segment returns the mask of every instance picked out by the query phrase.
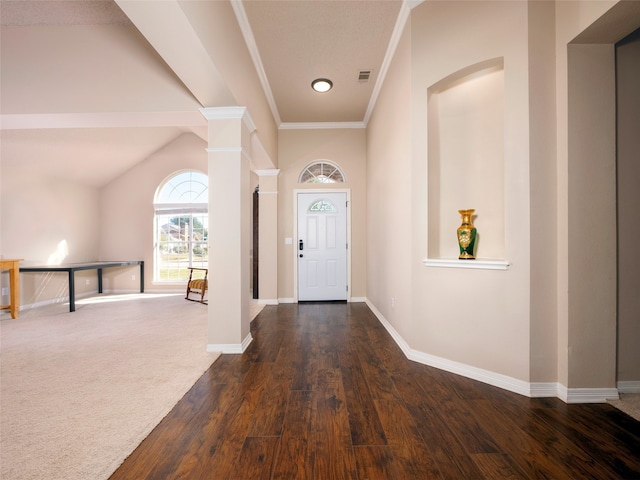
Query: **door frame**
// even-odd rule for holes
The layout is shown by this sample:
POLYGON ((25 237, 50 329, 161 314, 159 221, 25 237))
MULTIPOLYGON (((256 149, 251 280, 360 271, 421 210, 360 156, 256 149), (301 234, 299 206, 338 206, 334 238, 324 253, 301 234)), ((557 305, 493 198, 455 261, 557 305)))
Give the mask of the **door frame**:
POLYGON ((352 291, 351 284, 351 252, 352 248, 351 233, 351 190, 348 188, 314 188, 312 189, 294 189, 293 192, 293 256, 293 271, 294 303, 298 303, 299 294, 298 273, 298 252, 297 248, 298 240, 298 194, 305 194, 340 193, 345 193, 347 201, 346 214, 346 218, 347 252, 347 298, 346 302, 351 302, 351 295, 352 291))

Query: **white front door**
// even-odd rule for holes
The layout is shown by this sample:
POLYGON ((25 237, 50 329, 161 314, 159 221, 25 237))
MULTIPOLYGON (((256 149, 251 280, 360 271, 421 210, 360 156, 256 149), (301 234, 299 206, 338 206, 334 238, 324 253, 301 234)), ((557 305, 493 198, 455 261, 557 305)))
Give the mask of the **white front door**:
POLYGON ((316 192, 312 193, 297 193, 297 231, 298 237, 295 247, 297 252, 298 268, 298 301, 309 301, 347 300, 347 194, 343 192, 316 192))

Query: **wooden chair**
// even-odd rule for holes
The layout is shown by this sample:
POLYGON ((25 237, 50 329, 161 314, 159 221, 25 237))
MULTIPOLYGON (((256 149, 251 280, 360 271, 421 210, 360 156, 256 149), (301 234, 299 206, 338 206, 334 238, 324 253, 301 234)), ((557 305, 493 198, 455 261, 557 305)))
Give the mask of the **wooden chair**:
POLYGON ((205 301, 204 297, 206 292, 208 288, 208 282, 207 278, 208 274, 208 269, 204 268, 189 267, 190 272, 188 281, 187 286, 187 290, 185 299, 198 302, 204 304, 208 304, 208 301, 205 301), (190 292, 201 296, 199 300, 191 298, 189 298, 190 292), (197 272, 204 272, 204 276, 201 278, 194 278, 194 271, 196 271, 196 276, 201 276, 202 274, 197 272))

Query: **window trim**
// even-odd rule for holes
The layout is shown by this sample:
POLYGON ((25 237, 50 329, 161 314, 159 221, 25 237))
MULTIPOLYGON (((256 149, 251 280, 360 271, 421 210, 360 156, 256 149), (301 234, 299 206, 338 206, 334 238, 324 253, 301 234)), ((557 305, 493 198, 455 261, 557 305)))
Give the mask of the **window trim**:
POLYGON ((298 177, 298 184, 314 184, 321 185, 341 183, 346 183, 346 177, 340 166, 334 162, 327 160, 317 160, 308 164, 301 172, 298 177), (328 176, 324 176, 327 180, 325 181, 316 179, 320 178, 310 170, 319 165, 322 172, 325 165, 331 166, 334 170, 328 176), (331 179, 336 172, 340 175, 340 179, 331 179), (304 181, 304 177, 308 174, 311 176, 304 181))
MULTIPOLYGON (((189 267, 208 267, 208 254, 206 264, 201 261, 194 261, 194 247, 208 245, 208 227, 203 219, 204 240, 196 240, 194 236, 194 230, 190 228, 188 233, 189 238, 185 240, 176 239, 168 240, 161 240, 161 227, 166 224, 167 215, 172 217, 168 219, 169 223, 173 217, 190 217, 189 226, 195 223, 194 219, 208 214, 208 198, 209 178, 207 174, 197 169, 185 169, 174 172, 166 177, 160 184, 155 192, 153 206, 154 210, 153 233, 154 237, 153 260, 153 285, 184 285, 188 280, 180 278, 180 271, 185 270, 189 267), (186 173, 195 173, 206 178, 206 185, 197 179, 196 182, 207 187, 196 196, 202 198, 202 194, 206 194, 207 202, 160 202, 159 198, 165 188, 176 188, 169 184, 173 179, 186 173), (177 279, 164 279, 160 277, 160 271, 164 269, 172 270, 171 266, 166 267, 162 265, 160 249, 162 245, 166 245, 174 242, 178 247, 182 245, 187 246, 188 258, 177 260, 179 264, 174 268, 178 275, 177 279)), ((195 181, 189 178, 190 183, 195 181)))

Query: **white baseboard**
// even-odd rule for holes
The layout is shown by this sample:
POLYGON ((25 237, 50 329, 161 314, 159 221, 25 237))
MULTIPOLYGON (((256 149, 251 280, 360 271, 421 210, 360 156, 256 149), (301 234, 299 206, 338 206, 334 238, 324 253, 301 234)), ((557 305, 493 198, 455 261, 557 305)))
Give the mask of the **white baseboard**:
MULTIPOLYGON (((101 295, 97 290, 88 292, 76 293, 75 298, 76 302, 83 299, 93 297, 98 297, 102 295, 140 294, 139 289, 129 289, 125 290, 104 290, 101 295)), ((35 308, 58 304, 69 304, 69 296, 63 296, 56 298, 20 305, 19 311, 24 311, 35 308)), ((183 294, 183 291, 171 290, 154 290, 144 292, 151 295, 154 294, 183 294)))
POLYGON ((206 352, 218 352, 224 354, 242 354, 248 347, 253 340, 251 334, 249 333, 242 342, 241 344, 208 344, 206 348, 206 352))
POLYGON ((466 377, 522 395, 529 396, 531 388, 529 383, 515 378, 458 362, 446 359, 414 350, 408 358, 417 362, 466 377))
POLYGON ((278 305, 279 303, 279 299, 275 298, 277 299, 257 299, 257 303, 259 304, 266 305, 278 305))
POLYGON ((465 364, 411 349, 401 336, 367 298, 367 304, 404 353, 407 358, 416 362, 456 374, 526 396, 530 396, 531 392, 531 387, 529 383, 518 379, 465 364))
MULTIPOLYGON (((432 355, 412 349, 402 337, 384 317, 381 313, 367 298, 366 303, 400 348, 408 359, 430 366, 475 380, 532 398, 557 397, 568 403, 604 403, 609 399, 618 399, 618 389, 614 388, 568 388, 558 383, 550 382, 528 382, 494 372, 432 355)), ((618 382, 618 388, 622 388, 629 392, 640 392, 640 382, 618 382)))
POLYGON ((568 388, 562 384, 558 384, 558 394, 557 396, 567 404, 588 403, 604 403, 608 400, 618 399, 619 397, 617 388, 568 388))
POLYGON ((397 331, 393 327, 386 319, 382 314, 368 298, 365 301, 367 305, 385 328, 392 337, 396 343, 401 349, 407 358, 409 358, 412 352, 412 350, 397 331))
POLYGON ((241 345, 242 353, 246 350, 251 343, 253 339, 251 333, 248 333, 241 345))
MULTIPOLYGON (((279 298, 278 297, 277 302, 283 304, 288 304, 297 303, 297 300, 294 298, 279 298)), ((366 297, 351 297, 349 301, 349 302, 353 303, 357 302, 359 303, 363 302, 367 302, 367 301, 366 297)))
POLYGON ((640 393, 640 381, 618 381, 617 384, 618 391, 621 393, 640 393))
POLYGON ((531 398, 539 398, 558 397, 559 385, 557 382, 534 382, 530 384, 530 392, 528 396, 531 398))
MULTIPOLYGON (((20 305, 19 311, 27 310, 40 307, 57 304, 69 304, 69 296, 64 296, 32 303, 20 305)), ((86 298, 94 296, 100 295, 97 290, 90 292, 86 292, 75 295, 75 301, 86 298)))
MULTIPOLYGON (((102 294, 95 292, 96 295, 109 295, 132 294, 140 294, 139 288, 134 289, 104 289, 102 294)), ((180 293, 176 290, 169 291, 165 290, 153 290, 151 293, 180 293)), ((150 293, 147 289, 146 293, 150 293)))

